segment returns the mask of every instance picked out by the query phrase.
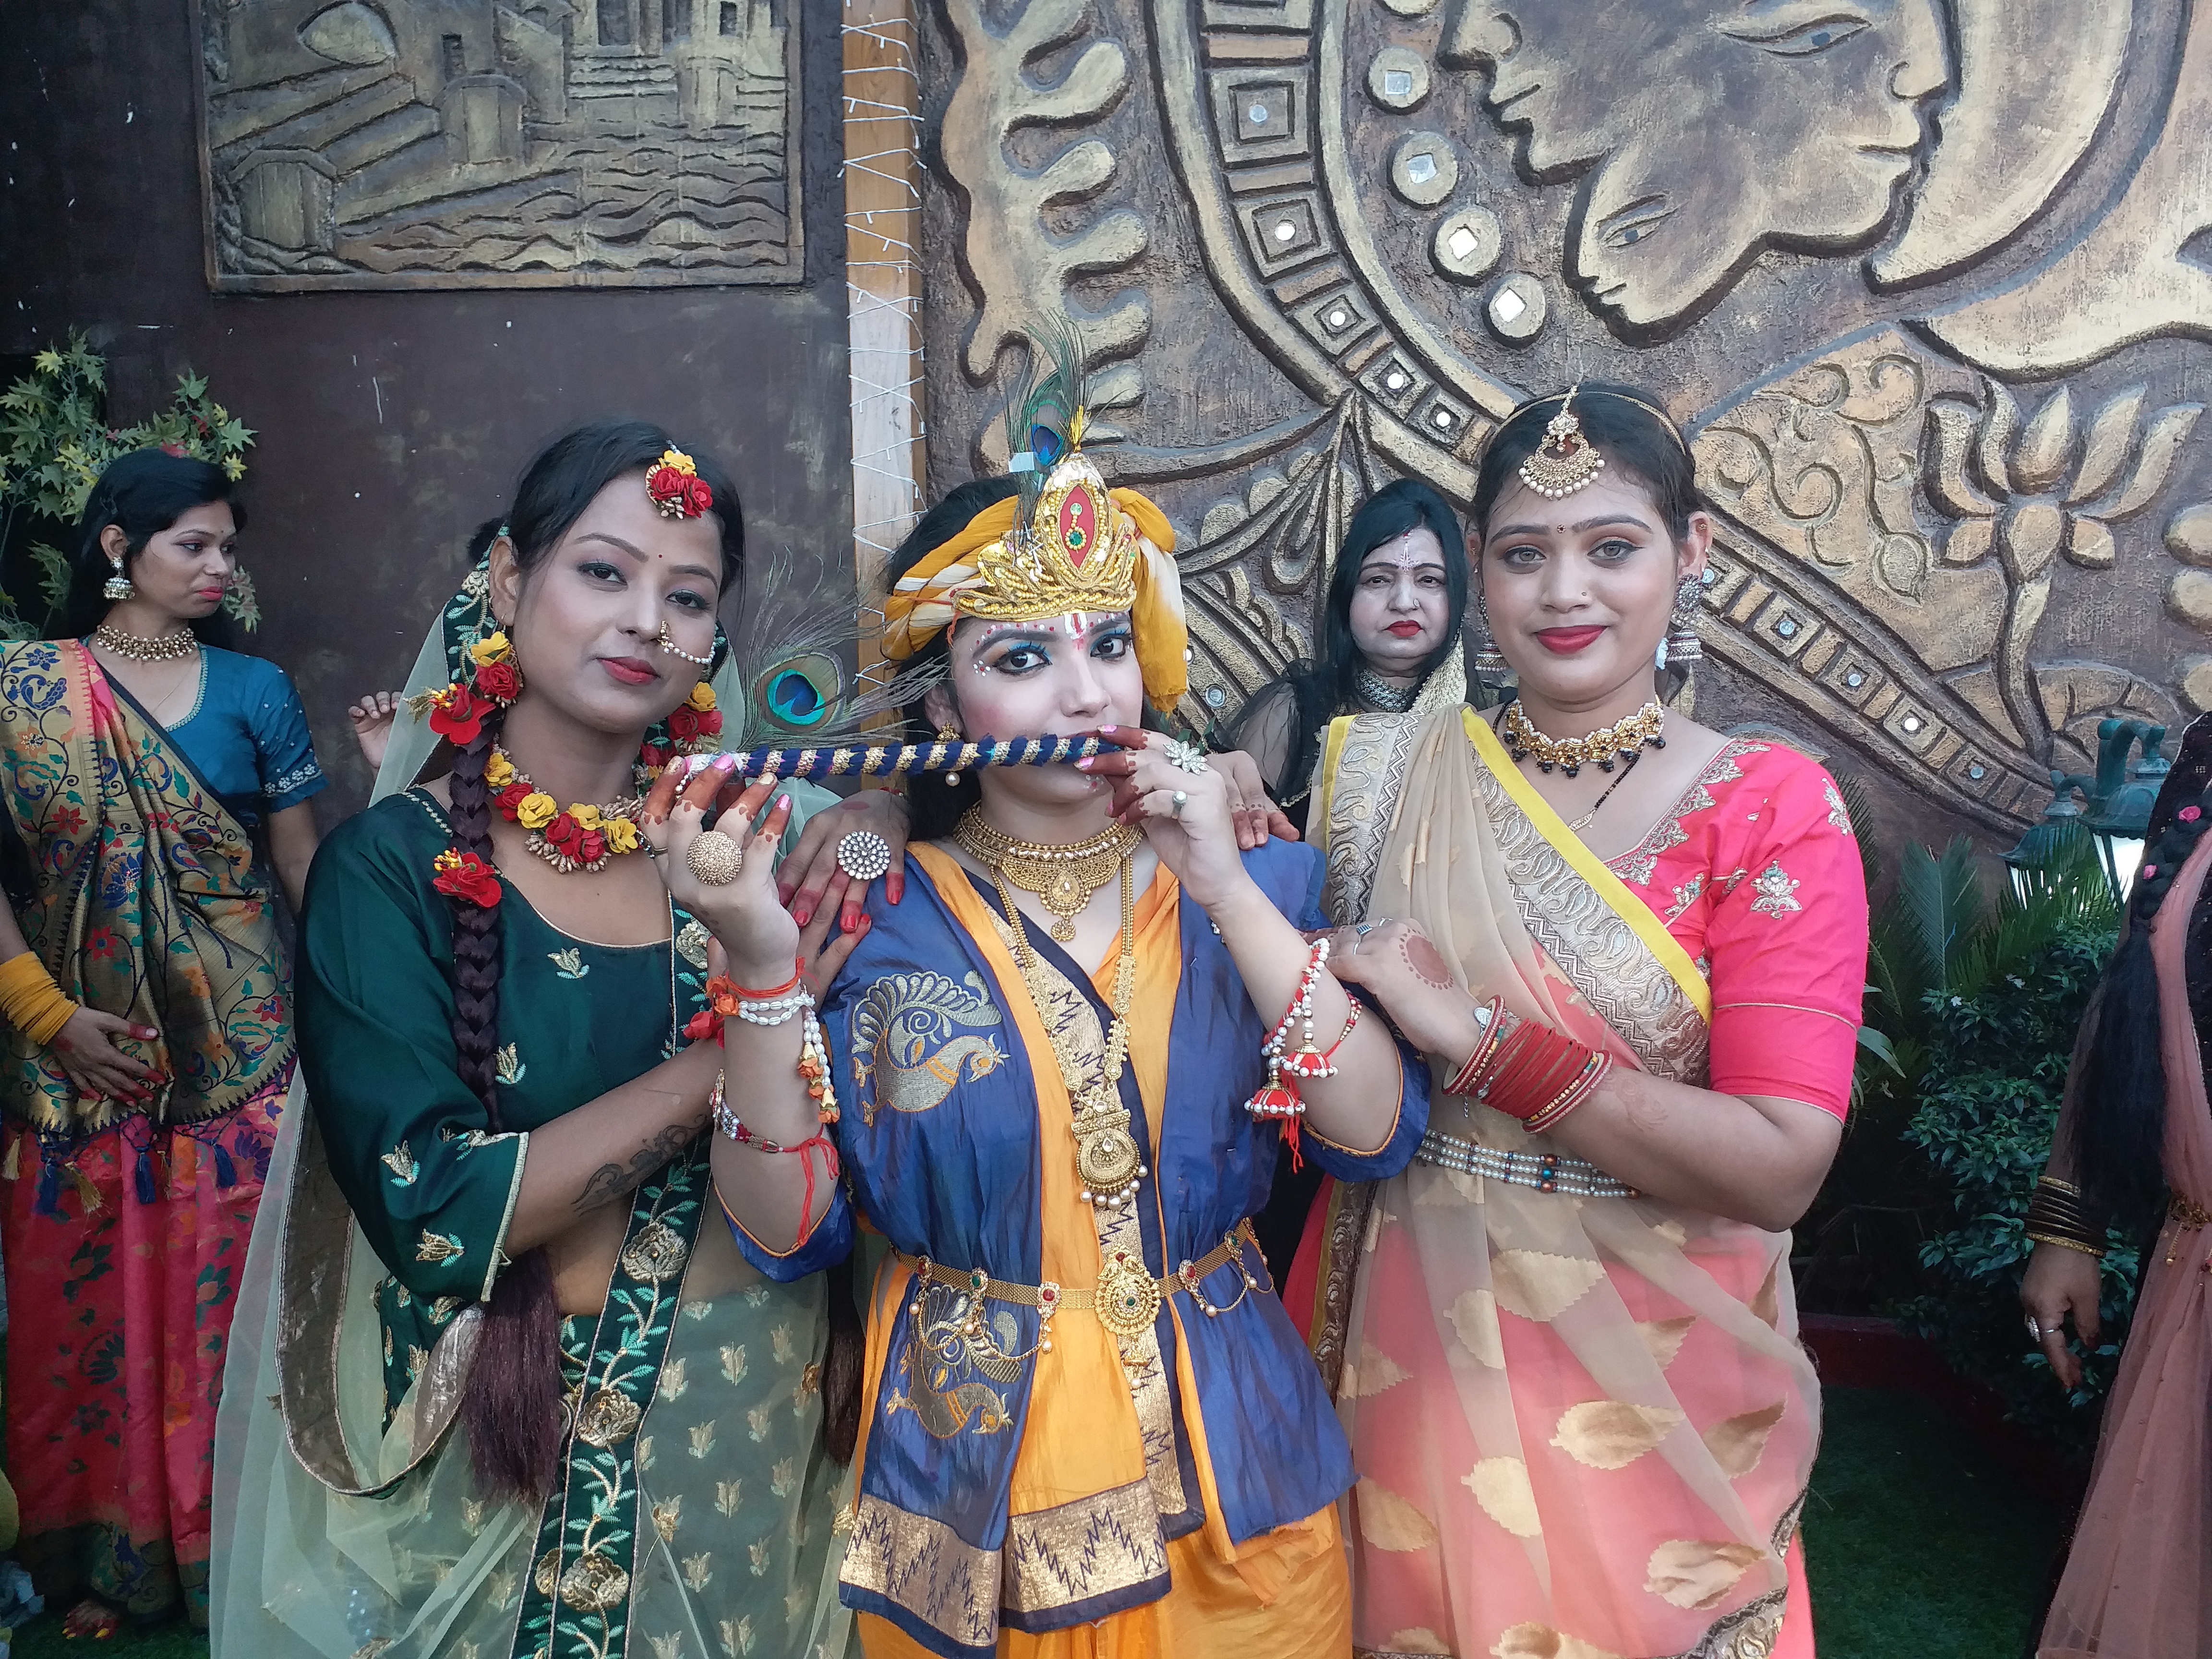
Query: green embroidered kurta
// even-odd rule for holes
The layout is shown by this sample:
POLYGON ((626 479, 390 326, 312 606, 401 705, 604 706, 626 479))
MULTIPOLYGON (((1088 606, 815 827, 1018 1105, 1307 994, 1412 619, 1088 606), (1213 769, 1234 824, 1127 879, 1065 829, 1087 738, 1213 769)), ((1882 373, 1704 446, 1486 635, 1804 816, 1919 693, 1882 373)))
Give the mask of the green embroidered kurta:
POLYGON ((384 1659, 818 1659, 843 1654, 848 1620, 835 1603, 832 1522, 839 1473, 821 1450, 819 1364, 827 1337, 822 1280, 771 1285, 741 1261, 713 1210, 703 1146, 678 1159, 636 1193, 605 1312, 562 1322, 570 1432, 561 1485, 542 1509, 488 1503, 475 1488, 462 1426, 442 1429, 456 1384, 474 1308, 495 1282, 531 1132, 661 1063, 703 996, 706 934, 678 910, 671 941, 630 947, 593 945, 556 932, 508 884, 501 906, 498 1040, 501 1135, 454 1070, 450 902, 431 888, 432 860, 451 837, 434 799, 415 791, 375 805, 325 842, 310 878, 300 951, 301 1063, 313 1121, 288 1200, 286 1274, 267 1343, 328 1366, 333 1381, 320 1395, 285 1376, 283 1420, 255 1403, 246 1455, 276 1472, 264 1523, 242 1534, 228 1575, 226 1637, 274 1658, 374 1653, 384 1659), (314 1254, 310 1236, 334 1207, 354 1248, 314 1254))

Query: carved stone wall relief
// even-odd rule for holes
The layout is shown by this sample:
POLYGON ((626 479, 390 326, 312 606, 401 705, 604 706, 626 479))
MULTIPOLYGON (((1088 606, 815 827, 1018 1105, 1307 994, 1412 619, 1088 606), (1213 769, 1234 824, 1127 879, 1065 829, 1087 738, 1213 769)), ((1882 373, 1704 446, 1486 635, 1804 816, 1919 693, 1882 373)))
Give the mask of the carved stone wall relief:
POLYGON ((2212 300, 2200 236, 2212 222, 2212 11, 2177 0, 1859 0, 1747 9, 1718 0, 1657 0, 1596 14, 1570 0, 940 0, 941 66, 963 79, 941 108, 937 214, 958 228, 959 269, 939 284, 967 347, 957 372, 931 359, 936 487, 993 458, 989 421, 1024 322, 1063 307, 1086 327, 1119 444, 1109 467, 1158 494, 1181 526, 1200 643, 1191 714, 1225 713, 1309 641, 1334 532, 1363 490, 1392 473, 1419 473, 1463 503, 1484 438, 1517 401, 1581 378, 1645 386, 1683 422, 1721 523, 1705 620, 1714 662, 1699 708, 1799 728, 1993 835, 2040 811, 2051 765, 2079 769, 2105 713, 2179 717, 2211 705, 2212 471, 2197 422, 2212 375, 2212 300))
POLYGON ((324 289, 796 283, 802 278, 798 156, 791 88, 799 64, 799 0, 196 0, 202 50, 202 148, 210 282, 219 289, 269 291, 324 289))

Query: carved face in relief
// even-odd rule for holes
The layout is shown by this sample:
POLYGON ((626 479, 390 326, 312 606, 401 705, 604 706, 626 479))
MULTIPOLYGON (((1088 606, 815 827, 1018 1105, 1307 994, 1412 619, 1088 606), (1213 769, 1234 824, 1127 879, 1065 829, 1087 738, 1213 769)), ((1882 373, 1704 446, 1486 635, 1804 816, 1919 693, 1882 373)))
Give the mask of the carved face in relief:
POLYGON ((1525 134, 1525 165, 1541 179, 1589 171, 1577 205, 1565 264, 1592 303, 1637 327, 1668 324, 1711 298, 1765 245, 1838 250, 1867 245, 1884 227, 1923 132, 1923 101, 1945 86, 1948 65, 1935 0, 1658 0, 1600 9, 1579 0, 1460 0, 1438 53, 1445 65, 1488 73, 1487 106, 1499 123, 1525 134))

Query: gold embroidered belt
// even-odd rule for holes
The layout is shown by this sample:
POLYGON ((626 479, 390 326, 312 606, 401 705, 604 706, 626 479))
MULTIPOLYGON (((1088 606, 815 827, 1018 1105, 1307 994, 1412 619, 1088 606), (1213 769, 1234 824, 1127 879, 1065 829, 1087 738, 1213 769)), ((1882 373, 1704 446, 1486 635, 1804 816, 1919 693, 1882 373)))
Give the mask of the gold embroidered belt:
POLYGON ((2212 1213, 2187 1198, 2177 1194, 2171 1198, 2169 1208, 2171 1215, 2187 1227, 2199 1229, 2212 1226, 2212 1213))
POLYGON ((1062 1310, 1093 1311, 1103 1326, 1117 1337, 1133 1337, 1151 1328, 1164 1300, 1183 1291, 1211 1318, 1231 1310, 1260 1284, 1243 1262, 1245 1245, 1258 1246, 1249 1218, 1224 1236, 1221 1243, 1200 1261, 1182 1261, 1173 1275, 1155 1279, 1140 1258, 1121 1249, 1110 1253, 1100 1270, 1094 1288, 1065 1287, 1048 1280, 1032 1286, 990 1278, 979 1268, 963 1272, 928 1259, 893 1253, 913 1265, 917 1279, 985 1298, 1040 1310, 1047 1334, 1052 1319, 1062 1310), (1231 1261, 1240 1266, 1245 1286, 1236 1302, 1221 1307, 1207 1301, 1200 1288, 1200 1280, 1231 1261))

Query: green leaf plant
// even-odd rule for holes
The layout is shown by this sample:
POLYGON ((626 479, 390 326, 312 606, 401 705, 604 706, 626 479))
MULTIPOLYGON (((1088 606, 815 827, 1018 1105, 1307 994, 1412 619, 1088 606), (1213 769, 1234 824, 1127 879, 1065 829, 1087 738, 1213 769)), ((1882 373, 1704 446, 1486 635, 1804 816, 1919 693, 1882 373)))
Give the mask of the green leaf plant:
MULTIPOLYGON (((2083 1387, 2069 1401, 2025 1340, 2016 1291, 2031 1246, 2024 1237, 2025 1212, 2051 1146, 2079 1023, 2118 933, 2119 915, 2089 834, 2076 825, 2044 866, 1989 894, 1975 849, 1962 837, 1936 853, 1915 843, 1903 850, 1890 896, 1872 920, 1867 993, 1850 1122, 1834 1170, 1797 1234, 1800 1304, 1819 1310, 1886 1314, 1935 1344, 1955 1370, 1994 1389, 2014 1419, 2068 1454, 2086 1457, 2096 1429, 2091 1403, 2109 1384, 2131 1297, 2137 1255, 2134 1241, 2115 1233, 2106 1261, 2103 1346, 2089 1358, 2083 1387)), ((1880 852, 1864 838, 1874 818, 1852 781, 1839 781, 1871 872, 1881 868, 1880 852)))

